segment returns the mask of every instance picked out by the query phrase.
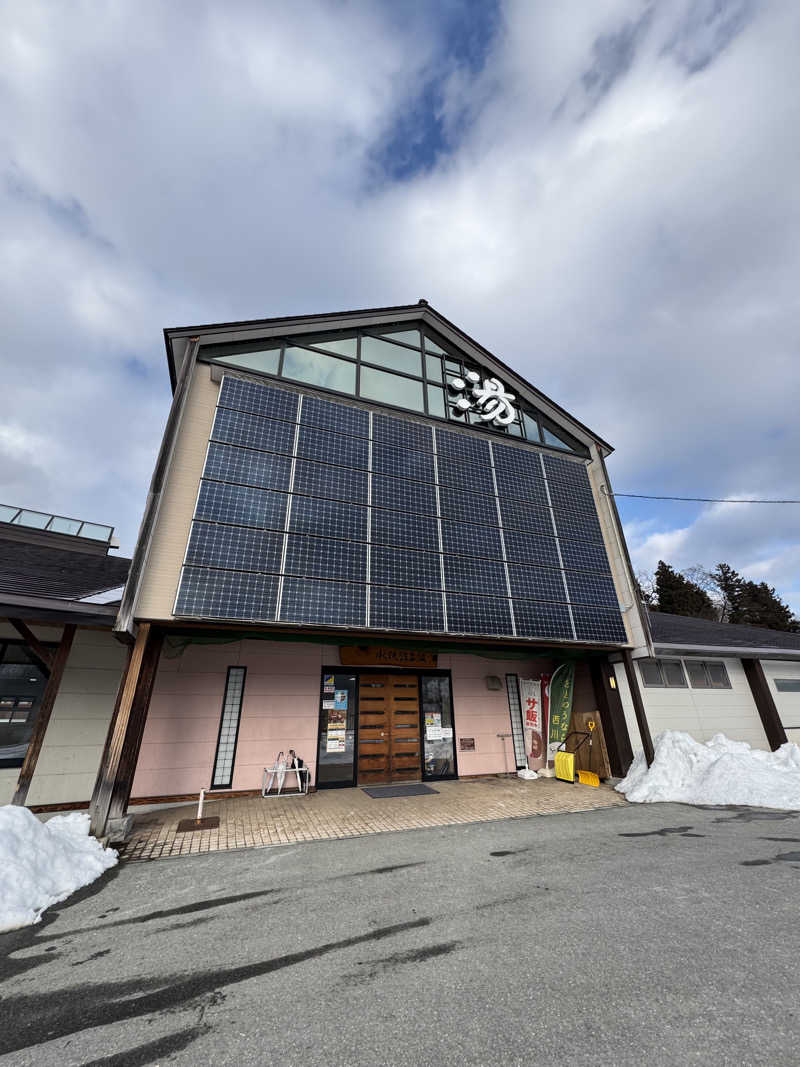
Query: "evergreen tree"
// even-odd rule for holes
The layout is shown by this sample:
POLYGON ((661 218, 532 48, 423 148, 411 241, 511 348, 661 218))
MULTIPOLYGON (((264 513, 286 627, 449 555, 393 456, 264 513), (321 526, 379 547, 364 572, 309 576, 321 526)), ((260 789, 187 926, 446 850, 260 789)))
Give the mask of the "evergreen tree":
POLYGON ((714 605, 707 593, 696 584, 677 572, 661 559, 655 573, 656 592, 658 600, 658 609, 672 614, 712 619, 717 617, 714 605))
POLYGON ((738 573, 726 563, 719 563, 711 575, 720 597, 721 603, 721 609, 720 622, 739 622, 738 613, 741 596, 742 579, 738 573))
POLYGON ((723 607, 722 621, 733 623, 765 627, 790 632, 798 632, 800 628, 798 621, 793 618, 791 610, 777 595, 774 588, 769 586, 764 582, 757 583, 744 579, 727 564, 719 563, 713 573, 714 581, 719 591, 723 607))

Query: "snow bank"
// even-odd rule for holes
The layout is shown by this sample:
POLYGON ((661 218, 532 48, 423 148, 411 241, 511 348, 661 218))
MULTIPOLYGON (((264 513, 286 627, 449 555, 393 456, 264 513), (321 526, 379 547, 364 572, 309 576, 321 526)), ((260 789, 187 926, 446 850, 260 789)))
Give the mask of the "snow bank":
POLYGON ((85 813, 76 812, 54 817, 44 824, 24 806, 0 805, 0 932, 37 923, 46 908, 64 899, 78 889, 94 881, 104 871, 117 863, 117 854, 114 850, 105 848, 93 837, 89 837, 89 817, 85 813))
POLYGON ((666 731, 656 737, 654 744, 655 755, 653 764, 648 768, 642 751, 636 755, 626 778, 615 787, 633 803, 668 801, 700 805, 742 805, 794 810, 800 810, 800 746, 787 742, 774 753, 752 748, 745 742, 732 741, 720 733, 704 744, 699 743, 686 732, 666 731))

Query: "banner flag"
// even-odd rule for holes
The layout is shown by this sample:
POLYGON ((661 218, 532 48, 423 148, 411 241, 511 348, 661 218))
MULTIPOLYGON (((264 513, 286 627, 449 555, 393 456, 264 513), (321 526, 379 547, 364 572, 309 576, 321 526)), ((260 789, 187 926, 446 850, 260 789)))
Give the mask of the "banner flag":
POLYGON ((520 678, 520 694, 524 718, 525 748, 529 770, 537 770, 544 766, 545 762, 544 725, 542 703, 542 679, 530 679, 520 678))
POLYGON ((549 702, 550 722, 549 729, 548 762, 553 764, 555 757, 555 752, 568 735, 571 716, 574 686, 574 663, 570 662, 561 665, 554 671, 550 684, 549 702))

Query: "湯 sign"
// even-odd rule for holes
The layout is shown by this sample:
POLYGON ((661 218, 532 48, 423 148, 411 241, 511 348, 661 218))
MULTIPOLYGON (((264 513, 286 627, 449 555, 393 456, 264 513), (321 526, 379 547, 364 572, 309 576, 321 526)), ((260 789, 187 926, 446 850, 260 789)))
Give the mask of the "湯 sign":
POLYGON ((517 412, 513 405, 515 394, 508 392, 500 381, 493 377, 482 379, 476 371, 466 372, 465 379, 455 378, 450 383, 450 387, 454 392, 464 394, 457 399, 454 406, 457 411, 463 413, 470 411, 476 413, 480 420, 497 426, 506 426, 515 421, 517 412))

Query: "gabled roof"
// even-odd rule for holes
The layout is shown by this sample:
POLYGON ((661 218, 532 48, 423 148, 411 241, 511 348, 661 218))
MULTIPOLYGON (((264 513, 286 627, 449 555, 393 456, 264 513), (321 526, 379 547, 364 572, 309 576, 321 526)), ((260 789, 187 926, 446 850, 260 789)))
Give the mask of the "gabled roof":
POLYGON ((724 623, 699 618, 680 616, 662 612, 650 611, 648 617, 653 643, 657 651, 687 649, 694 651, 706 651, 718 653, 727 648, 733 653, 760 650, 771 652, 783 650, 792 656, 800 656, 800 634, 774 630, 763 627, 724 623))
POLYGON ((419 320, 437 331, 447 340, 475 359, 488 365, 518 389, 529 394, 532 401, 549 414, 564 422, 575 431, 591 439, 605 455, 613 451, 612 446, 525 379, 423 300, 416 304, 328 313, 168 328, 164 332, 170 378, 173 392, 176 387, 177 375, 189 338, 198 338, 205 344, 254 339, 261 333, 265 335, 282 335, 360 327, 376 327, 391 323, 419 320))

